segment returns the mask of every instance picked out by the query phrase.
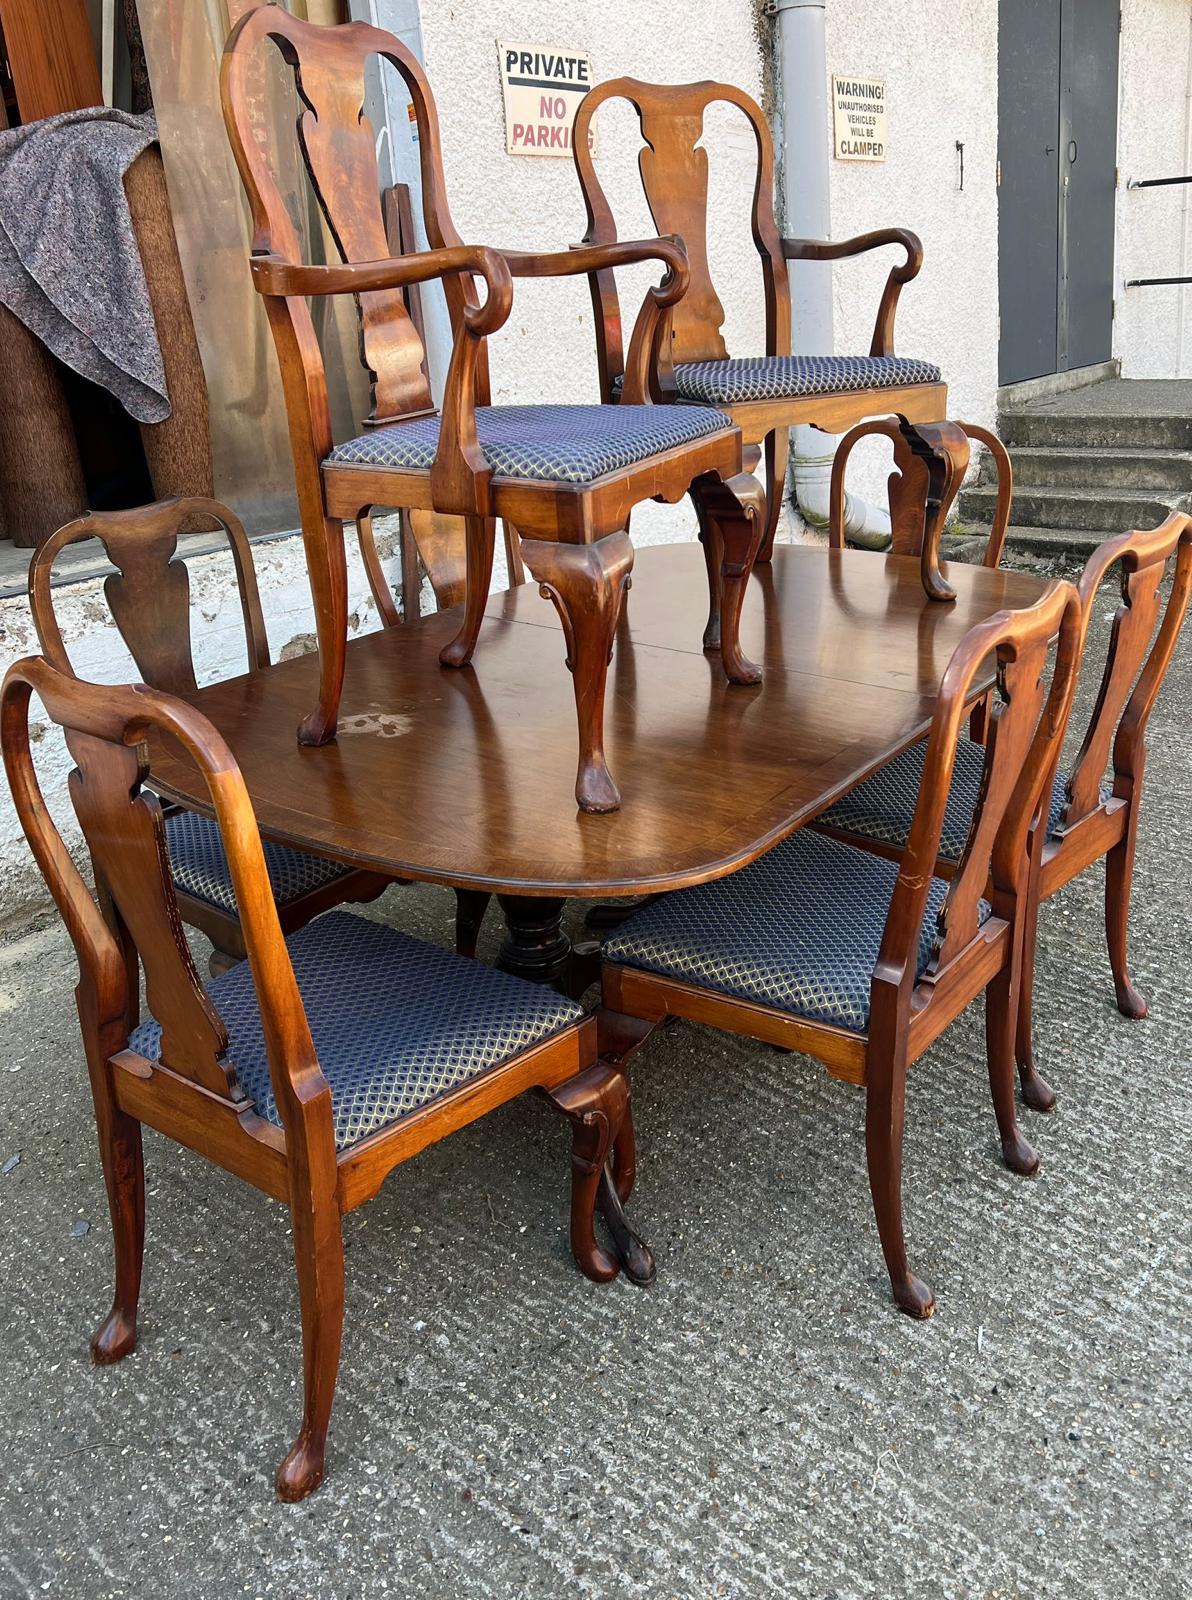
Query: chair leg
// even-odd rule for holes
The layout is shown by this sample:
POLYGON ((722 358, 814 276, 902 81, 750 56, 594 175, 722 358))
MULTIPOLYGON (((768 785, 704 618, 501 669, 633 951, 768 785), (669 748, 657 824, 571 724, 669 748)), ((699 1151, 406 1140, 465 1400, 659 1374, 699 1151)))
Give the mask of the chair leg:
POLYGON ((575 797, 581 809, 595 814, 618 810, 621 797, 604 758, 604 708, 608 669, 618 622, 631 580, 634 550, 627 534, 619 530, 589 545, 550 542, 522 536, 523 557, 542 594, 553 602, 561 620, 567 648, 566 664, 573 676, 579 739, 579 757, 575 797))
POLYGON ((304 549, 314 605, 319 661, 319 693, 316 708, 301 722, 297 736, 302 745, 319 746, 335 738, 346 662, 347 624, 347 578, 343 522, 304 507, 302 519, 304 549))
POLYGON ((1014 1087, 1014 1048, 1017 1017, 1017 998, 1011 970, 1008 966, 995 976, 986 989, 986 1033, 988 1073, 1004 1163, 1013 1172, 1026 1176, 1033 1175, 1039 1168, 1039 1158, 1019 1128, 1014 1087))
POLYGON ((700 542, 704 555, 709 595, 709 611, 702 642, 704 651, 719 655, 721 648, 722 580, 722 569, 724 557, 723 544, 719 524, 705 514, 702 497, 693 491, 691 497, 697 514, 700 542))
POLYGON ((654 1278, 654 1262, 647 1247, 632 1230, 624 1216, 623 1205, 633 1178, 632 1128, 624 1132, 630 1102, 626 1076, 620 1068, 601 1061, 548 1092, 548 1099, 570 1120, 572 1131, 572 1183, 570 1239, 574 1260, 587 1277, 599 1283, 614 1279, 624 1265, 633 1282, 648 1283, 654 1278), (618 1253, 610 1253, 597 1241, 593 1223, 598 1200, 609 1224, 618 1253), (608 1162, 616 1147, 617 1164, 610 1182, 608 1162))
POLYGON ((627 1099, 624 1114, 601 1178, 599 1194, 599 1203, 627 1278, 641 1286, 649 1286, 656 1278, 656 1265, 650 1250, 631 1227, 624 1208, 633 1190, 636 1174, 636 1152, 631 1100, 627 1099))
POLYGON ((1146 1019, 1148 1012, 1147 1002, 1134 986, 1129 975, 1127 946, 1128 942, 1128 923, 1136 843, 1136 803, 1132 799, 1125 837, 1106 855, 1105 908, 1106 933, 1109 957, 1115 987, 1117 1008, 1123 1016, 1136 1020, 1146 1019))
POLYGON ((337 1378, 344 1315, 345 1283, 341 1217, 333 1196, 316 1197, 308 1188, 305 1193, 294 1193, 290 1204, 302 1324, 304 1367, 304 1410, 300 1432, 277 1472, 276 1489, 280 1500, 298 1502, 316 1489, 324 1476, 326 1439, 337 1378))
POLYGON ((488 601, 494 555, 496 524, 494 520, 468 515, 464 519, 466 540, 466 584, 463 621, 456 636, 440 653, 440 662, 445 666, 462 667, 471 661, 488 601))
POLYGON ((98 1365, 113 1364, 132 1352, 136 1344, 136 1320, 142 1273, 145 1222, 145 1186, 140 1123, 116 1106, 108 1069, 106 1063, 89 1066, 97 1124, 97 1132, 112 1225, 115 1262, 115 1286, 111 1309, 91 1339, 91 1356, 98 1365))
MULTIPOLYGON (((740 649, 739 626, 744 597, 755 562, 766 516, 765 492, 757 479, 747 472, 725 481, 709 476, 697 479, 691 491, 699 512, 702 533, 707 561, 713 559, 713 539, 718 541, 721 555, 719 589, 720 621, 720 652, 724 672, 732 684, 753 685, 761 680, 761 668, 747 658, 740 649)), ((713 589, 712 610, 704 646, 713 627, 716 593, 713 589)))
POLYGON ((487 909, 492 897, 490 892, 458 889, 454 892, 456 896, 456 953, 470 958, 475 956, 480 929, 487 909))
POLYGON ((902 1217, 902 1157, 905 1103, 906 1060, 904 1051, 876 1048, 871 1040, 867 1071, 866 1094, 866 1144, 869 1179, 879 1235, 895 1302, 902 1311, 920 1320, 932 1316, 936 1305, 930 1288, 911 1271, 907 1258, 902 1217))
POLYGON ((765 447, 767 508, 761 541, 756 560, 757 565, 771 563, 777 529, 785 496, 790 437, 790 429, 782 426, 766 436, 765 447))
POLYGON ((1015 1054, 1023 1102, 1030 1108, 1041 1113, 1050 1113, 1056 1105, 1056 1093, 1037 1071, 1033 1053, 1033 999, 1038 921, 1037 903, 1026 913, 1015 1034, 1015 1054))

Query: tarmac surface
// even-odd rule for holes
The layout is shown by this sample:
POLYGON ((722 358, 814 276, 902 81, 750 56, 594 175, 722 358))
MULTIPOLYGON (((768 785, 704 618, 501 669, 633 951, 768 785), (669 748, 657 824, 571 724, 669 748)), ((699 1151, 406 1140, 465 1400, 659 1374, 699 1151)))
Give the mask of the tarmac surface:
MULTIPOLYGON (((110 1302, 111 1238, 73 1003, 74 961, 63 929, 49 920, 0 946, 0 1285, 0 1597, 137 1597, 582 1597, 996 1600, 1192 1595, 1189 1039, 1192 1035, 1192 635, 1186 636, 1154 718, 1132 924, 1133 968, 1151 1018, 1131 1024, 1115 1012, 1101 926, 1102 870, 1092 869, 1043 910, 1036 1010, 1039 1065, 1061 1096, 1053 1116, 1022 1115, 1043 1162, 1034 1181, 1000 1166, 986 1081, 982 1010, 975 1004, 911 1073, 907 1116, 907 1226, 912 1262, 938 1296, 935 1319, 916 1325, 893 1310, 873 1226, 864 1163, 863 1096, 807 1061, 686 1024, 658 1031, 633 1068, 640 1167, 631 1213, 659 1258, 655 1287, 593 1286, 573 1269, 566 1246, 567 1130, 541 1100, 523 1098, 399 1168, 376 1200, 346 1220, 349 1307, 325 1486, 297 1508, 276 1503, 271 1480, 300 1416, 300 1346, 287 1214, 242 1184, 147 1132, 149 1219, 138 1351, 115 1369, 92 1368, 86 1338, 110 1302)), ((450 939, 451 896, 418 887, 391 890, 370 913, 445 943, 450 939)), ((1097 606, 1102 636, 1115 601, 1097 606)))

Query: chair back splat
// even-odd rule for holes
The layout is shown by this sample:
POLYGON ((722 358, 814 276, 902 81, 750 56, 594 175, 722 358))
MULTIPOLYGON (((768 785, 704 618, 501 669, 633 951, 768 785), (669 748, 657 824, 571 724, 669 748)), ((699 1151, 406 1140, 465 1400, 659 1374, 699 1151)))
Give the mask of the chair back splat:
MULTIPOLYGON (((261 68, 254 55, 263 39, 271 40, 292 70, 301 104, 297 133, 312 187, 341 257, 348 263, 380 262, 390 256, 375 150, 376 133, 364 111, 366 65, 374 56, 396 68, 409 94, 417 124, 425 227, 431 250, 462 244, 448 211, 437 113, 429 85, 418 61, 394 36, 361 21, 332 28, 307 22, 271 4, 250 11, 231 31, 224 53, 223 106, 235 157, 252 211, 252 254, 296 264, 303 260, 302 246, 263 144, 254 131, 252 74, 261 68)), ((373 403, 368 422, 375 425, 434 411, 422 345, 399 286, 360 293, 361 357, 370 375, 373 403)), ((266 301, 276 340, 314 345, 316 334, 308 302, 300 295, 266 301)), ((470 273, 459 271, 443 278, 453 323, 478 302, 470 273)), ((325 383, 321 395, 311 395, 313 420, 322 434, 323 455, 332 449, 325 383)))
POLYGON ((176 558, 180 528, 199 519, 210 520, 226 533, 233 558, 242 611, 250 673, 269 665, 268 642, 250 547, 242 523, 227 507, 214 500, 195 497, 166 500, 138 508, 87 514, 63 526, 34 553, 29 572, 29 603, 43 653, 60 672, 72 671, 53 605, 53 565, 64 547, 95 537, 117 571, 105 580, 104 592, 117 628, 145 681, 163 692, 184 696, 197 691, 191 638, 189 577, 185 561, 176 558))
POLYGON ((1112 758, 1114 795, 1129 799, 1142 781, 1146 724, 1165 676, 1192 596, 1192 517, 1175 513, 1154 530, 1126 533, 1103 544, 1087 565, 1079 586, 1086 611, 1091 611, 1099 586, 1113 564, 1120 565, 1121 604, 1114 617, 1108 654, 1094 710, 1069 780, 1061 826, 1070 827, 1099 808, 1106 767, 1112 758), (1162 584, 1172 555, 1176 558, 1170 596, 1156 632, 1162 605, 1162 584))
POLYGON ((9 670, 3 701, 4 760, 20 820, 76 946, 82 974, 93 986, 99 1014, 109 1020, 128 1016, 127 971, 113 931, 106 925, 53 823, 40 792, 30 753, 28 723, 29 694, 37 693, 52 720, 63 728, 76 769, 70 778, 70 794, 96 869, 144 968, 148 1007, 162 1027, 161 1061, 168 1068, 223 1099, 240 1099, 232 1065, 222 1059, 228 1047, 228 1032, 202 986, 187 945, 171 881, 160 802, 142 786, 149 773, 145 740, 150 731, 168 732, 184 747, 205 779, 229 861, 270 1056, 275 1095, 284 1112, 295 1100, 289 1077, 276 1051, 284 1034, 290 1061, 303 1054, 317 1073, 313 1049, 270 888, 255 819, 239 770, 221 737, 202 716, 179 701, 143 686, 97 686, 63 674, 43 660, 29 658, 9 670))
POLYGON ((968 840, 940 912, 937 945, 930 972, 940 970, 975 939, 981 922, 981 901, 991 883, 995 915, 1010 916, 1025 890, 1028 835, 1054 770, 1076 683, 1083 640, 1083 616, 1076 591, 1069 583, 1054 583, 1033 607, 999 614, 973 629, 959 646, 943 678, 930 733, 918 800, 890 907, 874 979, 874 1012, 879 990, 891 980, 900 991, 914 983, 917 941, 937 860, 957 748, 972 698, 973 686, 991 658, 997 665, 983 778, 968 840), (1048 687, 1045 668, 1054 641, 1055 657, 1048 687))
MULTIPOLYGON (((701 145, 707 108, 718 103, 732 104, 746 117, 755 139, 757 163, 751 214, 752 233, 761 261, 766 313, 767 352, 787 356, 791 342, 788 272, 773 209, 774 153, 769 127, 758 103, 735 86, 708 81, 683 86, 658 86, 623 77, 599 85, 584 98, 577 115, 572 149, 588 213, 587 244, 609 244, 618 240, 615 219, 596 172, 588 138, 591 120, 602 104, 619 98, 628 102, 637 114, 645 143, 639 157, 639 170, 648 206, 659 234, 679 236, 686 247, 691 276, 687 294, 670 310, 670 336, 662 351, 662 381, 673 361, 726 360, 729 354, 721 333, 726 314, 712 280, 708 256, 708 155, 701 145)), ((603 398, 610 400, 625 369, 619 300, 612 270, 591 275, 603 398)))

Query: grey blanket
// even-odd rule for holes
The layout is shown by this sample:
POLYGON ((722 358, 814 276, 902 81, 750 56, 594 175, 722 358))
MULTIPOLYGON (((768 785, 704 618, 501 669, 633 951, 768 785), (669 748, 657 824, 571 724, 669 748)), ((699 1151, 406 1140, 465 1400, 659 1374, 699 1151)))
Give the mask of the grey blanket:
POLYGON ((138 117, 112 108, 96 107, 56 115, 0 134, 0 299, 64 364, 112 392, 138 422, 159 422, 171 413, 164 368, 141 258, 123 187, 124 171, 158 135, 152 111, 138 117))

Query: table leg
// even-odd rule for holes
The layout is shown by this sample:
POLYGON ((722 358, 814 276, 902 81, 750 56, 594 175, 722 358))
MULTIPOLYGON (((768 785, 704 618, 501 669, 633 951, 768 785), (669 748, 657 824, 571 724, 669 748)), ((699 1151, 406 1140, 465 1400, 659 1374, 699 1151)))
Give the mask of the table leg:
POLYGON ((507 924, 507 935, 499 951, 498 962, 500 969, 533 982, 565 986, 571 963, 572 948, 570 939, 561 926, 566 899, 530 897, 502 894, 497 897, 507 924))

